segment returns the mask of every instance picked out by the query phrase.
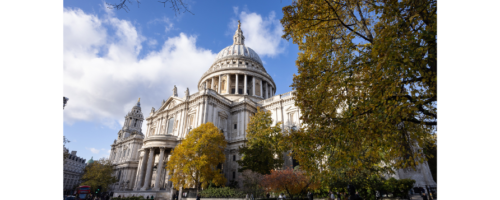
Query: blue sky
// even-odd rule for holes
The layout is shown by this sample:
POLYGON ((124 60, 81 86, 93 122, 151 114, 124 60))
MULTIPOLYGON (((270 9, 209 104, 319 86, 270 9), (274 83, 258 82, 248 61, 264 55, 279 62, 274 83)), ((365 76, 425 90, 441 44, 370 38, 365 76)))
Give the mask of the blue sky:
MULTIPOLYGON (((63 93, 70 99, 64 111, 64 134, 71 142, 66 145, 68 149, 77 151, 78 155, 88 160, 92 156, 96 159, 108 156, 111 145, 123 123, 123 118, 140 96, 143 114, 148 115, 152 107, 158 108, 161 102, 171 96, 174 83, 182 95, 187 86, 192 93, 197 92, 196 85, 200 77, 212 64, 217 53, 225 47, 230 45, 239 19, 245 38, 245 44, 256 51, 264 62, 264 66, 277 84, 277 95, 291 90, 293 75, 297 70, 295 63, 299 47, 281 38, 283 28, 279 21, 283 17, 282 8, 292 2, 287 0, 277 1, 187 1, 190 11, 195 14, 183 13, 176 16, 172 10, 155 1, 142 1, 139 9, 135 1, 129 4, 130 11, 108 9, 103 1, 90 1, 65 0, 63 15, 64 45, 63 54, 63 93)), ((117 3, 111 0, 107 3, 117 3)))

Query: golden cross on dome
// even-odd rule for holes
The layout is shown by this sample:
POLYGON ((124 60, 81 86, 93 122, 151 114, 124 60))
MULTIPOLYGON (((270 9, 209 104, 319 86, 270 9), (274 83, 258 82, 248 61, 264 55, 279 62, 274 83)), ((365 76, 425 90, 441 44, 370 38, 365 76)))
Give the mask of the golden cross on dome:
POLYGON ((238 20, 238 29, 240 29, 240 20, 238 20))
POLYGON ((139 97, 138 102, 140 102, 140 98, 139 97))

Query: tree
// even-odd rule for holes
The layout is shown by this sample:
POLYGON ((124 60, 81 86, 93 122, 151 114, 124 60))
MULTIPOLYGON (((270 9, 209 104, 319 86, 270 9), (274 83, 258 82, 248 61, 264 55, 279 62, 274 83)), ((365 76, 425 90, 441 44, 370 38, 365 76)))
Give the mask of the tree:
MULTIPOLYGON (((165 4, 170 3, 170 7, 174 12, 174 13, 177 17, 177 14, 181 12, 181 8, 182 9, 185 11, 182 13, 188 12, 194 15, 194 14, 190 12, 187 8, 187 4, 182 0, 165 0, 161 1, 158 1, 158 2, 163 4, 164 8, 167 5, 165 4)), ((127 5, 127 1, 130 5, 131 4, 133 3, 129 0, 119 0, 119 3, 115 4, 105 3, 107 4, 109 9, 115 9, 119 10, 122 9, 127 12, 131 10, 129 8, 127 5)), ((137 5, 139 8, 140 2, 141 4, 140 0, 136 0, 137 5)))
POLYGON ((91 187, 93 194, 96 189, 100 186, 103 192, 107 191, 108 187, 109 186, 119 181, 113 174, 114 170, 113 171, 113 166, 110 160, 105 158, 100 159, 90 164, 85 167, 83 177, 82 176, 83 183, 79 185, 87 185, 91 187))
POLYGON ((247 194, 254 194, 254 197, 262 197, 264 196, 264 192, 261 186, 260 185, 261 180, 262 182, 263 175, 259 173, 251 171, 252 170, 246 170, 242 172, 242 177, 241 177, 243 184, 243 191, 247 194))
POLYGON ((270 174, 264 176, 261 182, 261 187, 268 192, 275 192, 277 193, 285 191, 291 199, 295 196, 306 193, 308 189, 314 190, 319 188, 320 185, 319 182, 315 181, 310 177, 306 175, 303 171, 299 170, 294 170, 290 168, 287 168, 283 170, 272 170, 270 174))
POLYGON ((69 153, 65 147, 65 143, 66 144, 70 142, 67 138, 64 137, 66 136, 63 136, 63 163, 64 161, 69 155, 69 153))
POLYGON ((293 155, 303 158, 298 162, 312 165, 312 159, 323 159, 326 155, 332 158, 325 165, 333 169, 347 167, 353 172, 382 162, 389 167, 399 168, 414 167, 426 159, 422 151, 416 151, 414 147, 423 145, 423 139, 433 132, 437 123, 437 20, 437 1, 404 0, 400 1, 378 0, 371 1, 355 0, 332 1, 328 0, 298 0, 283 8, 284 17, 281 21, 285 32, 282 37, 297 44, 301 51, 296 62, 299 74, 294 76, 292 87, 296 90, 296 104, 302 113, 301 119, 307 126, 298 137, 294 137, 293 147, 302 149, 293 155))
POLYGON ((242 156, 242 159, 237 161, 241 168, 238 170, 241 172, 248 169, 261 174, 269 174, 272 169, 282 168, 281 167, 284 161, 283 154, 286 150, 284 137, 280 127, 282 122, 278 122, 275 126, 271 126, 272 124, 271 112, 261 110, 258 107, 257 113, 252 117, 250 119, 247 130, 247 141, 245 146, 239 147, 239 152, 242 156))
POLYGON ((217 185, 223 185, 226 181, 219 167, 225 160, 224 150, 227 144, 223 133, 216 127, 212 123, 208 122, 190 131, 184 140, 173 150, 172 155, 167 164, 166 170, 167 169, 175 188, 177 189, 189 187, 195 187, 198 191, 201 187, 205 188, 210 183, 217 185))
POLYGON ((433 178, 436 182, 437 184, 437 152, 436 135, 432 135, 432 136, 426 139, 423 147, 423 151, 426 156, 427 158, 428 156, 428 164, 433 178))

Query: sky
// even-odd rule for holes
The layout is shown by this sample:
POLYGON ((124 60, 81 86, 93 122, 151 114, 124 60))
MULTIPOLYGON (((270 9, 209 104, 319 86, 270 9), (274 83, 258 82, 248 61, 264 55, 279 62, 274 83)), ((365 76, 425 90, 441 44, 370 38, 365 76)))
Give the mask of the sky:
POLYGON ((210 67, 219 51, 233 43, 232 39, 237 27, 237 21, 241 20, 241 28, 245 37, 245 45, 255 50, 262 60, 267 71, 273 78, 277 86, 276 95, 292 91, 293 74, 298 72, 295 63, 298 55, 298 46, 281 38, 284 32, 280 21, 283 16, 282 8, 290 4, 291 0, 273 1, 203 1, 187 0, 188 8, 192 13, 181 13, 176 15, 169 7, 154 1, 141 1, 139 8, 135 0, 128 4, 130 11, 109 9, 106 3, 117 3, 117 0, 103 1, 85 0, 87 1, 65 0, 63 11, 63 95, 70 98, 64 111, 63 124, 64 136, 71 141, 65 146, 71 151, 77 151, 77 155, 85 159, 97 159, 109 156, 110 146, 117 137, 118 131, 122 128, 125 116, 140 97, 143 115, 148 116, 152 107, 158 109, 162 101, 168 99, 172 94, 172 90, 175 84, 180 94, 189 87, 192 94, 197 92, 197 84, 202 74, 210 67))

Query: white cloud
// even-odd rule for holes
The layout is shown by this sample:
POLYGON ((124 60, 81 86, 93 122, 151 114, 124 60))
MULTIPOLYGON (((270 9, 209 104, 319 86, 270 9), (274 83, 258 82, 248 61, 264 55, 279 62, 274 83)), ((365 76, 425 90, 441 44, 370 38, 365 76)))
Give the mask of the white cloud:
POLYGON ((148 40, 148 45, 152 47, 156 46, 157 44, 157 40, 153 39, 149 39, 151 40, 148 40))
MULTIPOLYGON (((287 45, 281 37, 283 34, 283 28, 279 20, 275 18, 275 13, 271 12, 268 17, 263 18, 260 14, 241 11, 241 13, 237 14, 241 22, 241 28, 245 37, 245 45, 251 48, 257 52, 261 56, 268 56, 273 57, 283 52, 284 52, 284 45, 287 45)), ((229 24, 233 34, 237 27, 237 20, 233 18, 229 24)), ((233 7, 233 11, 236 12, 238 11, 238 7, 233 7)))
POLYGON ((148 25, 152 24, 154 25, 158 23, 166 24, 165 25, 165 33, 166 33, 171 30, 172 30, 173 26, 173 24, 170 19, 164 16, 163 18, 157 18, 148 22, 148 25))
POLYGON ((92 153, 97 154, 101 151, 100 150, 93 148, 88 149, 92 152, 92 153))
POLYGON ((143 114, 148 117, 152 106, 158 109, 163 99, 168 99, 172 94, 173 84, 177 85, 180 96, 188 86, 192 94, 197 91, 196 85, 200 77, 209 67, 216 55, 210 51, 196 46, 196 37, 181 33, 177 36, 169 38, 164 42, 159 50, 150 52, 140 58, 138 56, 142 49, 141 43, 146 41, 133 24, 125 20, 121 20, 110 14, 103 18, 88 14, 79 9, 64 9, 64 56, 63 75, 64 95, 70 98, 64 113, 64 121, 70 125, 78 120, 91 121, 96 121, 111 128, 117 129, 122 126, 123 118, 137 102, 137 98, 141 97, 141 105, 143 114))
POLYGON ((233 7, 233 11, 235 15, 238 15, 239 11, 239 7, 238 6, 234 6, 236 7, 233 7))

